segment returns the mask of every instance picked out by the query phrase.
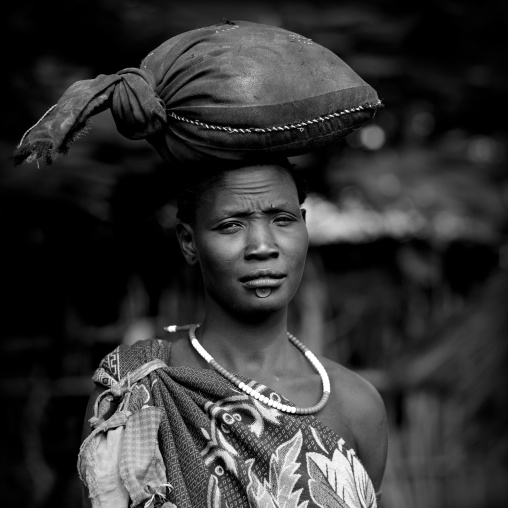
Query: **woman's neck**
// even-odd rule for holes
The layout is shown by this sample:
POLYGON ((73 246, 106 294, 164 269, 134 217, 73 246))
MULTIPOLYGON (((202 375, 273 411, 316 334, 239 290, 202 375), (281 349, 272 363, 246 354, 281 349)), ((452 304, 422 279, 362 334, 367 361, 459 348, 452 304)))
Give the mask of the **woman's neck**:
POLYGON ((250 377, 265 372, 277 373, 290 359, 294 352, 287 338, 287 307, 279 311, 252 321, 246 321, 219 311, 208 312, 197 332, 198 339, 206 350, 215 358, 217 362, 229 370, 250 377))

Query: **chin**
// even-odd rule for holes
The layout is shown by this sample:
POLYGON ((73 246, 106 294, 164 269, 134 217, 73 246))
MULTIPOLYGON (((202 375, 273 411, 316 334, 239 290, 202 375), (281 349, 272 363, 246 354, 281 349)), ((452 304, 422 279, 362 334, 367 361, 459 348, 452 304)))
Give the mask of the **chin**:
POLYGON ((260 318, 275 313, 288 306, 291 300, 287 295, 279 294, 275 293, 265 298, 260 298, 256 296, 247 299, 240 302, 237 300, 234 305, 230 308, 233 314, 238 315, 247 320, 260 318))

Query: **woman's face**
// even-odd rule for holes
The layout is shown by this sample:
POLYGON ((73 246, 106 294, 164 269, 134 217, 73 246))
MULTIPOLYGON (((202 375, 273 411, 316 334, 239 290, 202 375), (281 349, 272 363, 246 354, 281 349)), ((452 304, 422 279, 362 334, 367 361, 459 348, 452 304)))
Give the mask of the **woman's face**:
POLYGON ((287 170, 274 165, 248 167, 224 172, 220 179, 204 190, 197 211, 194 226, 185 225, 186 232, 178 234, 185 254, 188 247, 200 265, 208 304, 216 304, 229 313, 239 315, 251 315, 279 310, 291 301, 299 285, 303 272, 308 245, 308 235, 295 184, 287 170))

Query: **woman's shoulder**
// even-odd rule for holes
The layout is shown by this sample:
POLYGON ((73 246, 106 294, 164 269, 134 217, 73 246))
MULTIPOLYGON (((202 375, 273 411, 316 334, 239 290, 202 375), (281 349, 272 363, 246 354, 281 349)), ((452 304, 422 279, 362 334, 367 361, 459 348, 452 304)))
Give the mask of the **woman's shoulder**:
POLYGON ((353 435, 354 443, 357 454, 370 476, 377 490, 383 476, 386 460, 388 437, 388 430, 387 417, 384 402, 378 390, 364 377, 340 364, 325 358, 319 358, 329 375, 331 384, 331 392, 330 397, 339 412, 338 417, 343 419, 353 435))
POLYGON ((334 389, 331 395, 340 399, 341 406, 346 405, 350 411, 351 416, 357 418, 362 418, 367 415, 372 416, 377 415, 381 416, 385 415, 385 409, 383 400, 379 392, 372 383, 359 374, 348 368, 336 362, 320 356, 320 360, 330 376, 330 380, 334 389))

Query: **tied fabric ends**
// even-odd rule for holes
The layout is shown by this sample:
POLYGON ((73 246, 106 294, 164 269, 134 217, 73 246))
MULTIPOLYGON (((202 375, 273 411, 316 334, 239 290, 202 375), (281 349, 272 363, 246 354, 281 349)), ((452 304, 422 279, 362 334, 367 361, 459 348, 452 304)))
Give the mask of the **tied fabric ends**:
POLYGON ((102 370, 96 373, 102 382, 106 381, 109 388, 98 397, 94 406, 94 416, 89 420, 93 429, 81 446, 78 459, 78 471, 81 479, 88 489, 93 508, 145 508, 160 506, 163 501, 169 508, 167 497, 173 488, 167 482, 165 465, 158 444, 158 431, 164 416, 163 409, 146 404, 146 390, 142 380, 151 373, 159 369, 165 370, 168 366, 158 358, 143 364, 118 381, 111 376, 106 376, 102 370), (105 420, 104 416, 110 406, 111 398, 121 399, 113 415, 105 420))
POLYGON ((165 495, 161 492, 161 489, 169 489, 169 494, 173 488, 170 483, 164 483, 159 486, 148 501, 145 503, 143 508, 150 508, 152 504, 156 499, 157 496, 165 501, 161 508, 172 508, 176 506, 167 500, 165 495))
POLYGON ((110 419, 105 421, 103 431, 98 427, 82 445, 78 461, 78 467, 81 479, 88 489, 93 508, 126 508, 130 506, 137 508, 153 508, 158 500, 167 502, 167 496, 172 490, 172 486, 167 482, 166 471, 157 440, 157 436, 163 413, 161 409, 152 406, 143 408, 133 413, 125 420, 118 417, 120 410, 116 412, 110 419), (163 489, 170 489, 166 494, 163 489))
POLYGON ((146 69, 128 68, 111 75, 100 75, 93 79, 77 81, 67 89, 56 105, 52 106, 32 127, 25 132, 13 156, 14 164, 29 163, 39 159, 50 165, 60 154, 65 155, 74 141, 87 132, 91 117, 110 108, 118 131, 129 139, 137 140, 149 138, 164 130, 166 126, 166 110, 162 101, 154 91, 155 81, 152 72, 146 69))

